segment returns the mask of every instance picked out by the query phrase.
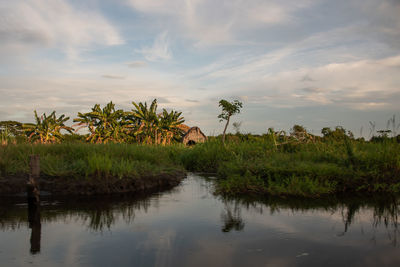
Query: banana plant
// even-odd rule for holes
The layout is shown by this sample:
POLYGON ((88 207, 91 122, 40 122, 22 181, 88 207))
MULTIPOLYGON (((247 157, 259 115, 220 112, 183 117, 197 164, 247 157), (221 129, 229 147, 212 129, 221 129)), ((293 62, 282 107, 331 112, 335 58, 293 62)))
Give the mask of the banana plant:
POLYGON ((154 142, 156 145, 159 141, 158 131, 159 123, 159 119, 157 115, 157 101, 158 100, 154 99, 148 108, 146 101, 144 104, 141 102, 137 103, 132 101, 132 103, 136 109, 132 109, 131 113, 134 118, 136 118, 139 126, 135 134, 137 137, 139 142, 148 143, 146 144, 151 144, 154 137, 154 142))
POLYGON ((64 114, 57 118, 56 115, 56 111, 53 111, 48 117, 45 112, 39 117, 35 109, 34 114, 36 123, 32 124, 24 124, 23 127, 25 132, 27 133, 28 139, 30 142, 41 143, 43 144, 60 142, 63 138, 63 135, 61 134, 61 130, 65 130, 70 133, 73 133, 73 128, 65 125, 64 123, 70 118, 65 116, 64 114))
POLYGON ((169 112, 165 109, 163 109, 163 113, 159 116, 159 122, 160 120, 159 126, 163 140, 162 141, 163 145, 168 144, 170 144, 172 139, 180 137, 183 135, 183 130, 177 126, 181 125, 184 121, 185 121, 183 117, 181 117, 182 112, 173 111, 173 110, 169 112))
POLYGON ((103 108, 98 104, 93 107, 91 112, 85 113, 78 113, 78 118, 73 119, 73 121, 78 123, 73 126, 80 126, 75 130, 77 131, 83 127, 87 127, 89 132, 89 136, 86 140, 92 143, 100 143, 119 142, 123 142, 127 140, 128 124, 125 118, 125 112, 122 110, 115 110, 115 105, 112 101, 103 108))

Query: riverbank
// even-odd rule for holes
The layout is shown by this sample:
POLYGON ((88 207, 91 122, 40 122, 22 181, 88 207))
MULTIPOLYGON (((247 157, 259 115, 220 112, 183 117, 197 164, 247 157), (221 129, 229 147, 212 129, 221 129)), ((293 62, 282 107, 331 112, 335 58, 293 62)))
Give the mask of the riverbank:
POLYGON ((353 140, 345 140, 309 143, 293 143, 277 146, 269 140, 260 138, 256 141, 232 142, 224 146, 216 142, 208 142, 186 151, 182 157, 183 164, 189 171, 212 172, 217 173, 216 192, 229 195, 269 195, 315 197, 337 194, 357 194, 366 195, 376 193, 383 193, 396 194, 400 192, 400 144, 392 141, 376 143, 353 140))
MULTIPOLYGON (((116 177, 108 177, 107 179, 99 178, 78 179, 64 178, 56 177, 58 178, 41 178, 37 181, 40 191, 45 194, 49 194, 58 196, 73 195, 96 195, 109 194, 132 193, 144 193, 155 192, 170 189, 178 185, 186 177, 186 173, 183 171, 173 171, 166 173, 161 173, 145 176, 139 178, 123 179, 116 177)), ((26 191, 26 178, 20 177, 8 177, 10 178, 0 180, 0 195, 15 195, 24 194, 26 191)))
POLYGON ((114 144, 108 145, 73 144, 57 144, 53 145, 13 145, 0 147, 0 194, 7 195, 22 193, 26 191, 26 181, 29 171, 29 155, 35 154, 40 156, 40 176, 38 183, 41 191, 56 195, 89 195, 123 193, 140 193, 158 191, 171 188, 179 184, 186 177, 186 172, 183 167, 173 161, 175 147, 165 148, 161 147, 114 144))
POLYGON ((400 144, 396 142, 383 142, 377 143, 352 140, 291 144, 277 146, 268 139, 259 138, 254 140, 228 142, 225 146, 217 141, 211 141, 188 148, 181 145, 159 146, 116 144, 80 144, 28 145, 12 145, 0 147, 0 192, 6 192, 4 184, 16 177, 25 177, 29 171, 29 154, 38 154, 40 158, 42 187, 59 194, 64 190, 72 193, 77 191, 83 194, 94 194, 132 192, 166 184, 173 185, 183 179, 186 171, 215 173, 217 193, 232 195, 269 195, 315 197, 339 194, 357 194, 366 195, 376 193, 384 193, 395 194, 400 193, 400 144))

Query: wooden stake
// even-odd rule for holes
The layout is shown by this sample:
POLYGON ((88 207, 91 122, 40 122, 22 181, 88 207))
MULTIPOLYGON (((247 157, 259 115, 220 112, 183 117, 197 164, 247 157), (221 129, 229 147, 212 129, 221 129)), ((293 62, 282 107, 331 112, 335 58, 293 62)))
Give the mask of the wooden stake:
POLYGON ((39 155, 31 155, 30 158, 30 171, 29 178, 27 182, 27 188, 28 202, 31 203, 36 204, 34 203, 39 203, 40 199, 39 198, 39 190, 37 181, 40 175, 40 160, 39 155))

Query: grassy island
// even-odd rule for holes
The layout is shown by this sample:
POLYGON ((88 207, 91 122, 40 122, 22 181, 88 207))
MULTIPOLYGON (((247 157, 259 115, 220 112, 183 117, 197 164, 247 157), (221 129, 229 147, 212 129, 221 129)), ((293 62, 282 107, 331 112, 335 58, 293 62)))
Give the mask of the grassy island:
POLYGON ((182 160, 186 168, 193 171, 216 172, 218 177, 217 190, 222 193, 231 194, 254 194, 289 195, 311 197, 317 197, 323 195, 343 193, 396 193, 400 192, 400 144, 392 141, 375 143, 346 140, 341 142, 337 141, 329 142, 303 143, 298 144, 290 143, 279 146, 275 146, 273 142, 264 141, 262 140, 233 143, 222 146, 217 143, 207 143, 186 151, 182 156, 182 160))

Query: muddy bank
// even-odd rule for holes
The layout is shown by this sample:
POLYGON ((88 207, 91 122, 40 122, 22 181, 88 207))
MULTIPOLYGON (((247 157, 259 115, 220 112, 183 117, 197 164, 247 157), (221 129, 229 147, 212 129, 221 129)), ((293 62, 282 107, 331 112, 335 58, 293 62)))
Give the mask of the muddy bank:
MULTIPOLYGON (((107 177, 71 178, 40 177, 38 180, 39 188, 42 193, 48 193, 52 195, 97 195, 106 194, 129 193, 138 193, 153 192, 159 190, 166 190, 178 185, 186 176, 185 171, 175 171, 173 172, 163 173, 137 178, 121 178, 111 176, 107 177)), ((9 177, 0 177, 0 195, 5 196, 22 194, 26 192, 26 184, 27 178, 23 175, 19 176, 9 177)))

